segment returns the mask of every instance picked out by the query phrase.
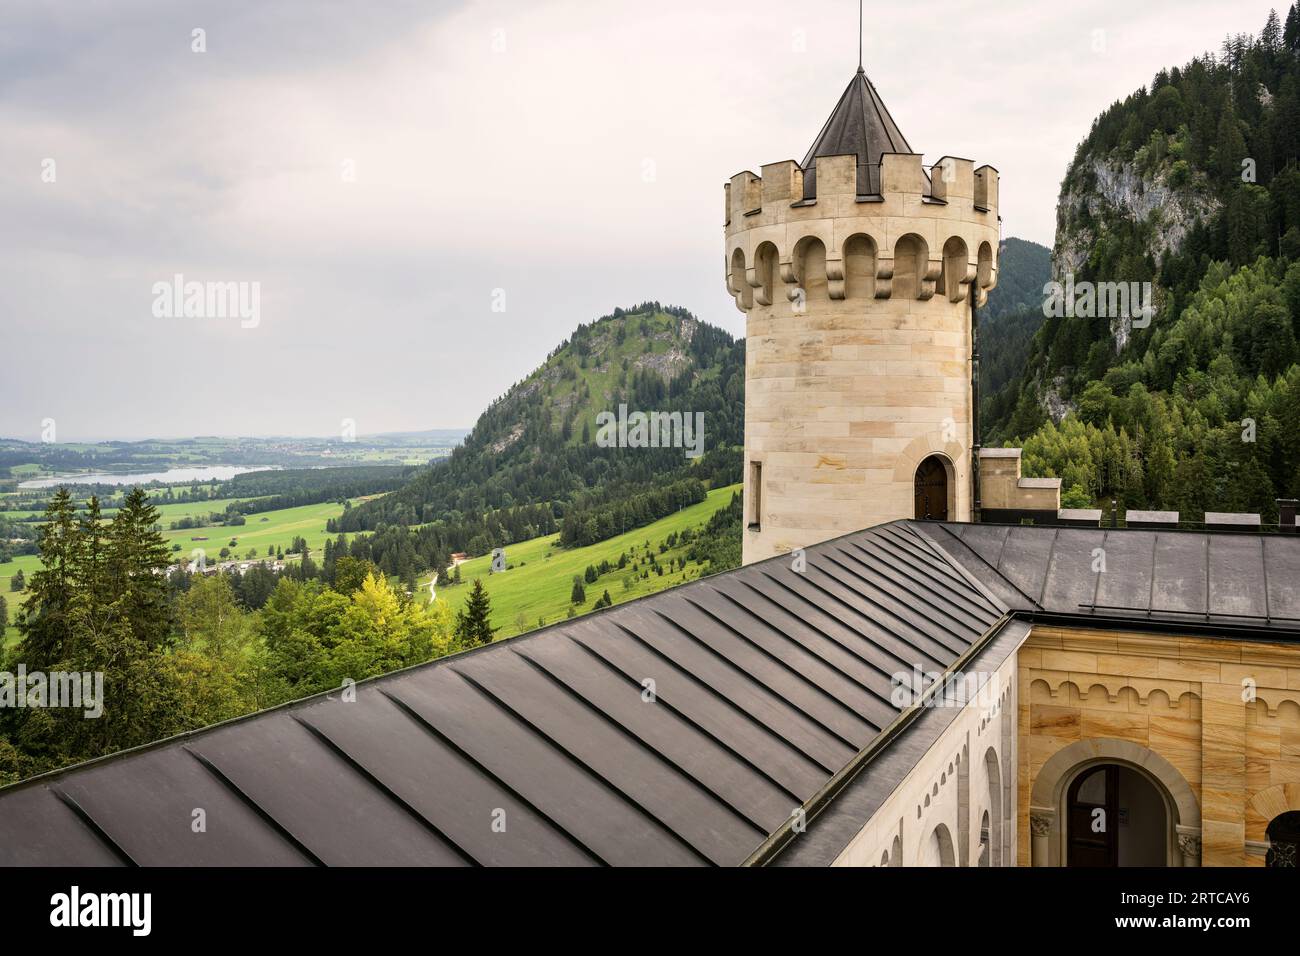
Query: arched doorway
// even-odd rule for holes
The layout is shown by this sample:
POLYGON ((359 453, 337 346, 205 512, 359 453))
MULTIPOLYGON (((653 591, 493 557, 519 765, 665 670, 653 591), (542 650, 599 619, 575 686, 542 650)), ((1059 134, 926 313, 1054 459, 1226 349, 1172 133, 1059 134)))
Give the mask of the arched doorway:
POLYGON ((948 520, 948 470, 945 462, 939 455, 930 455, 918 465, 915 475, 915 518, 919 520, 927 519, 944 521, 948 520))
MULTIPOLYGON (((1041 767, 1032 784, 1028 808, 1031 864, 1037 867, 1066 865, 1068 858, 1068 822, 1071 786, 1085 773, 1100 765, 1114 764, 1137 771, 1163 799, 1166 811, 1165 842, 1167 854, 1162 865, 1191 867, 1200 865, 1201 812, 1196 795, 1178 769, 1158 753, 1134 742, 1112 738, 1097 737, 1074 742, 1057 751, 1041 767)), ((1260 810, 1261 816, 1267 820, 1279 812, 1260 810)), ((1267 791, 1252 801, 1261 801, 1267 791)), ((1120 839, 1123 847, 1123 832, 1121 828, 1120 839)))
POLYGON ((1088 767, 1078 774, 1068 788, 1065 806, 1066 822, 1066 866, 1075 867, 1163 866, 1168 863, 1170 826, 1166 799, 1151 780, 1136 769, 1118 764, 1104 763, 1088 767))

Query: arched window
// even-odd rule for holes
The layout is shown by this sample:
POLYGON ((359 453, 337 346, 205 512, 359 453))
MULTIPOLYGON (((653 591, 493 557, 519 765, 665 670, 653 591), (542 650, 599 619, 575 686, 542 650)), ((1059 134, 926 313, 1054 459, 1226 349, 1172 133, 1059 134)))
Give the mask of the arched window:
POLYGON ((982 815, 979 839, 980 849, 977 866, 982 867, 989 867, 991 863, 990 814, 986 809, 982 815))

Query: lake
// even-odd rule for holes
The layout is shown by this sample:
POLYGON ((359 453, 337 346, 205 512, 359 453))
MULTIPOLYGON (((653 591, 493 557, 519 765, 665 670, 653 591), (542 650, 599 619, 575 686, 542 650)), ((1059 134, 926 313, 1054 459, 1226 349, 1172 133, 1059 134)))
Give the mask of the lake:
POLYGON ((154 481, 175 484, 203 483, 214 480, 227 480, 239 474, 272 469, 266 466, 252 467, 213 465, 184 468, 175 468, 160 472, 126 474, 100 473, 84 473, 64 475, 28 480, 19 483, 19 489, 37 489, 55 487, 61 485, 86 485, 95 484, 120 486, 124 485, 147 484, 154 481))

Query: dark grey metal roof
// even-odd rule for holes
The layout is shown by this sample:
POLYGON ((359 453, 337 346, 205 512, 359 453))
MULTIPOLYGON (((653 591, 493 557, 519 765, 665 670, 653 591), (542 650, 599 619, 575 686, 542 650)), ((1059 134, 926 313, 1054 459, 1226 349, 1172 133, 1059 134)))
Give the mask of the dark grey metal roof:
POLYGON ((858 166, 857 194, 862 195, 880 195, 880 160, 884 153, 913 153, 911 148, 863 70, 859 69, 847 87, 803 160, 804 178, 804 199, 813 199, 816 194, 816 169, 814 160, 818 157, 856 154, 858 166))
POLYGON ((900 716, 890 697, 892 674, 946 669, 1001 620, 1007 608, 911 523, 897 522, 810 547, 802 573, 790 557, 774 558, 516 638, 359 684, 355 702, 320 696, 0 790, 0 864, 287 865, 339 864, 440 865, 739 864, 900 716), (196 808, 206 813, 206 833, 191 830, 196 808), (655 702, 644 701, 645 680, 654 680, 655 702))
POLYGON ((1300 536, 1001 526, 899 521, 809 547, 804 572, 793 569, 793 556, 774 558, 496 644, 358 684, 354 703, 327 694, 0 789, 0 865, 602 865, 723 865, 747 862, 828 862, 906 774, 944 724, 922 707, 903 718, 891 698, 891 676, 914 669, 946 671, 968 654, 1004 656, 1023 636, 1024 622, 1006 620, 1014 612, 1084 621, 1141 621, 1233 631, 1300 633, 1300 536), (782 842, 791 812, 802 805, 810 811, 807 839, 782 842), (196 809, 206 814, 206 833, 191 830, 196 809), (1098 547, 1105 553, 1106 572, 1093 572, 1098 547), (653 680, 654 702, 645 701, 646 680, 653 680))
POLYGON ((1179 531, 958 524, 928 524, 917 526, 942 549, 1015 610, 1105 619, 1117 617, 1173 625, 1204 625, 1220 629, 1256 629, 1300 632, 1300 536, 1179 531))
MULTIPOLYGON (((915 720, 908 723, 878 753, 865 755, 855 773, 846 774, 842 785, 821 811, 809 820, 805 832, 798 834, 769 861, 772 866, 826 866, 832 864, 894 792, 898 784, 936 744, 961 711, 959 707, 921 707, 915 720)), ((993 673, 1023 642, 1032 627, 1026 621, 1010 620, 1000 627, 988 642, 978 646, 972 657, 960 666, 966 674, 993 673)))

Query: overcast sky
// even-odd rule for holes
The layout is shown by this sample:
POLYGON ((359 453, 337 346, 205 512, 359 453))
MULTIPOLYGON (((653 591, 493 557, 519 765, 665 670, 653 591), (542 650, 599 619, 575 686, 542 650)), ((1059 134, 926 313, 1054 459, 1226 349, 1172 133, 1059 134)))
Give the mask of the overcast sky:
MULTIPOLYGON (((58 439, 338 433, 342 418, 355 419, 358 434, 465 425, 582 322, 648 298, 681 305, 741 336, 744 321, 723 288, 722 184, 737 171, 803 155, 857 66, 857 9, 852 0, 636 2, 327 2, 323 0, 4 0, 0 60, 0 436, 38 440, 43 419, 55 419, 58 439), (259 283, 259 319, 157 317, 155 284, 179 274, 187 281, 259 283)), ((1165 68, 1218 45, 1226 32, 1259 32, 1271 4, 1254 0, 944 2, 867 4, 864 67, 910 143, 931 162, 948 153, 999 168, 1004 234, 1052 244, 1057 189, 1073 152, 1097 113, 1165 68)))

